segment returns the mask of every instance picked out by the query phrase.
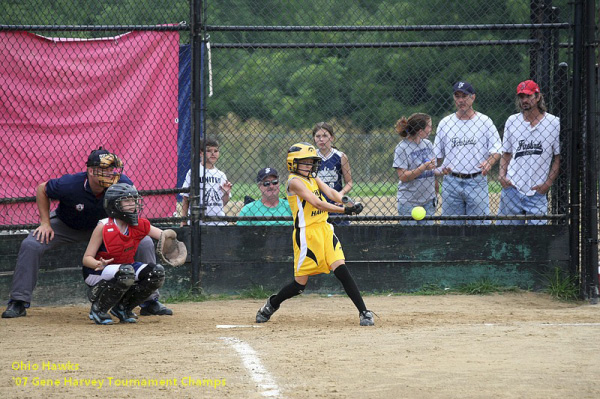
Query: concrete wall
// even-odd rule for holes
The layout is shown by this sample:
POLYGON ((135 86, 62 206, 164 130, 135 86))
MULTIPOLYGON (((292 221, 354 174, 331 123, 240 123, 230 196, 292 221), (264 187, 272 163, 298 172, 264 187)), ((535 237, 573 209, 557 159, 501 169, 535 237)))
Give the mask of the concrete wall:
MULTIPOLYGON (((427 283, 450 287, 487 278, 497 284, 539 290, 545 286, 546 276, 556 267, 568 270, 568 231, 566 226, 452 226, 405 227, 394 225, 336 227, 336 234, 342 243, 348 265, 362 291, 384 291, 405 292, 416 291, 427 283)), ((201 241, 202 248, 201 287, 204 293, 237 293, 259 285, 274 292, 293 277, 291 231, 289 227, 264 227, 212 226, 203 227, 201 241)), ((85 289, 79 264, 86 245, 82 243, 57 249, 46 254, 42 263, 37 287, 34 293, 33 305, 53 305, 85 302, 85 289)), ((23 235, 0 236, 0 298, 7 299, 17 254, 23 235)), ((166 284, 161 291, 165 296, 190 289, 191 264, 176 268, 168 268, 166 284)), ((341 287, 334 275, 311 276, 306 292, 335 293, 341 292, 341 287)), ((189 229, 176 229, 189 248, 189 229)))

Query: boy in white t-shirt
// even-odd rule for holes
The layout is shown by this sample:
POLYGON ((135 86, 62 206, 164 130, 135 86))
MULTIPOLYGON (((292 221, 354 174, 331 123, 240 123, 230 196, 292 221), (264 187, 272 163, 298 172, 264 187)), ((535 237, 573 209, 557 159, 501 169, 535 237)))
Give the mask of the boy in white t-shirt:
MULTIPOLYGON (((502 186, 502 191, 498 216, 515 215, 546 215, 548 208, 548 201, 546 196, 559 172, 560 160, 560 148, 559 144, 560 122, 559 118, 546 112, 546 108, 543 96, 538 85, 532 80, 527 80, 517 85, 517 104, 521 112, 510 116, 506 121, 502 148, 503 152, 500 163, 499 180, 502 186)), ((525 220, 499 220, 497 224, 524 224, 525 220)), ((546 220, 530 220, 528 224, 545 224, 546 220)))
MULTIPOLYGON (((201 144, 200 153, 201 164, 199 168, 200 188, 200 204, 202 205, 206 199, 205 216, 225 216, 224 208, 230 199, 232 184, 227 179, 226 175, 215 166, 220 156, 219 145, 217 141, 213 139, 206 139, 205 143, 201 144), (204 161, 204 147, 206 147, 206 158, 204 161), (204 191, 204 184, 206 181, 206 188, 204 191)), ((182 193, 183 201, 182 200, 181 218, 189 214, 189 193, 182 193)), ((189 188, 191 184, 191 168, 187 173, 182 188, 189 188)), ((201 222, 201 224, 212 225, 226 225, 226 222, 201 222)), ((187 221, 183 221, 180 226, 188 225, 187 221)))

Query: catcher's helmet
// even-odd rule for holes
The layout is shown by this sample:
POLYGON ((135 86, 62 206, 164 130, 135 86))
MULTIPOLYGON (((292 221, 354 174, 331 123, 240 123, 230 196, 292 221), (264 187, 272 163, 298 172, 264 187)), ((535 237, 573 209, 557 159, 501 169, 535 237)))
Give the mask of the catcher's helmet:
POLYGON ((138 218, 143 208, 143 201, 136 188, 130 184, 122 183, 117 183, 110 186, 107 190, 104 197, 104 207, 108 216, 111 217, 120 219, 124 221, 128 224, 134 226, 138 226, 138 218), (123 204, 123 200, 133 200, 133 204, 123 204))
POLYGON ((99 184, 103 187, 109 187, 118 182, 123 170, 123 162, 114 154, 100 147, 98 149, 91 152, 86 163, 87 167, 93 168, 93 175, 98 177, 99 184))
POLYGON ((301 143, 297 143, 291 146, 288 151, 287 160, 287 166, 288 170, 292 173, 297 173, 299 161, 303 160, 312 159, 313 161, 313 165, 310 171, 310 175, 313 177, 317 177, 317 173, 321 160, 321 159, 316 153, 315 147, 308 143, 304 142, 301 143))

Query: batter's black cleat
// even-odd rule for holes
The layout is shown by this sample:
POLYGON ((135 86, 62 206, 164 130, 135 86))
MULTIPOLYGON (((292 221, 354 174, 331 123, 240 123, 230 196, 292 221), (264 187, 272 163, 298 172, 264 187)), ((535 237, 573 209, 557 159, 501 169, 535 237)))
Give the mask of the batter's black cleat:
POLYGON ((374 316, 372 311, 366 310, 359 313, 360 325, 363 326, 373 326, 374 324, 374 316))
POLYGON ((173 315, 173 311, 158 301, 152 301, 148 301, 143 303, 140 307, 141 309, 140 313, 142 316, 161 315, 173 315))
POLYGON ((268 321, 273 314, 274 312, 278 310, 278 308, 275 308, 271 303, 271 299, 276 296, 272 294, 272 296, 268 298, 265 304, 258 311, 256 315, 256 323, 264 323, 268 321))
POLYGON ((89 317, 92 320, 97 324, 102 325, 108 325, 113 323, 113 321, 109 314, 100 310, 95 303, 93 303, 90 310, 89 317))
POLYGON ((8 305, 6 310, 2 313, 1 318, 13 318, 22 317, 26 316, 26 308, 29 307, 29 303, 23 301, 17 300, 11 300, 8 305))
POLYGON ((132 311, 127 309, 120 303, 116 304, 110 311, 110 313, 119 319, 123 323, 137 323, 137 315, 132 311))

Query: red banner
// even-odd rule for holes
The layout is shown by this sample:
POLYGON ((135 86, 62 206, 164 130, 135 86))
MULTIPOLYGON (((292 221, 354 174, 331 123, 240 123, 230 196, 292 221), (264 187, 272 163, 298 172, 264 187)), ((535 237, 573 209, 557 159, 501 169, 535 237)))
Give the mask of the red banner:
MULTIPOLYGON (((179 34, 175 32, 146 32, 129 33, 116 37, 85 40, 81 39, 47 38, 25 32, 0 32, 0 147, 3 165, 0 198, 34 196, 36 185, 49 179, 85 170, 85 163, 90 150, 102 146, 116 154, 125 161, 125 172, 134 182, 139 190, 176 187, 177 161, 177 145, 179 34)), ((175 209, 175 195, 146 199, 145 217, 171 216, 175 209)), ((38 222, 37 209, 33 207, 33 214, 18 223, 34 223, 38 222)), ((7 213, 8 205, 0 213, 7 213)))

